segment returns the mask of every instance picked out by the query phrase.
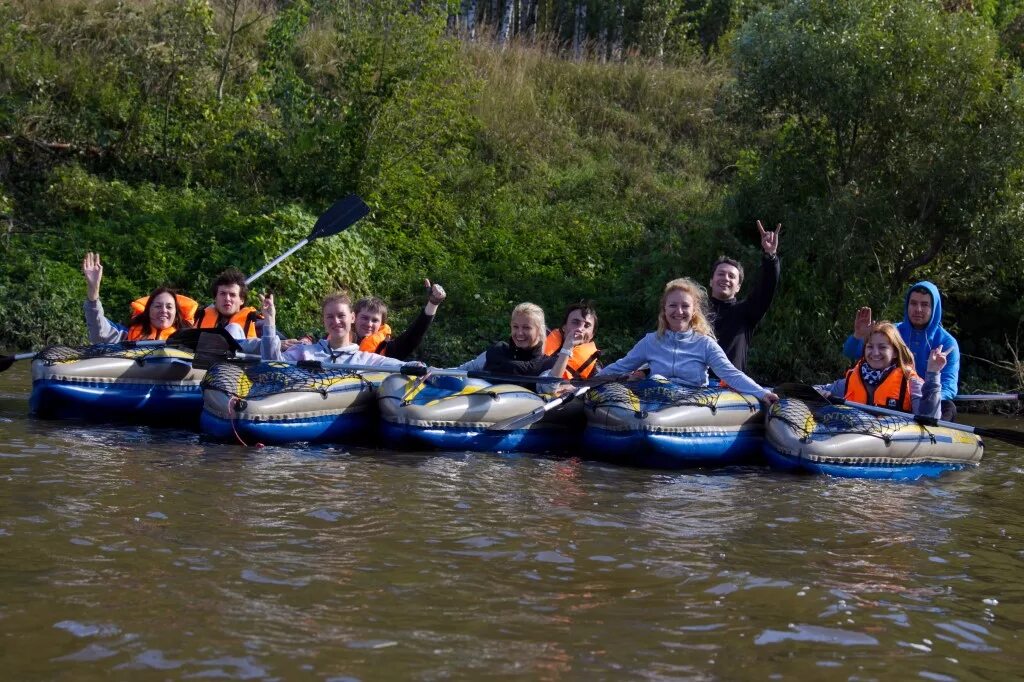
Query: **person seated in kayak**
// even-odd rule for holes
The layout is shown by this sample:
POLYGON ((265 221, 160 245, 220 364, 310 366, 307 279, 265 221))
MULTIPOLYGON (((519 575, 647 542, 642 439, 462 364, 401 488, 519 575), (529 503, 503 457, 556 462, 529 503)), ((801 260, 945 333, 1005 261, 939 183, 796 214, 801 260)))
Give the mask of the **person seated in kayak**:
POLYGON ((354 305, 355 323, 354 329, 355 340, 361 350, 399 359, 404 361, 418 348, 433 320, 439 306, 446 299, 446 293, 443 287, 437 283, 431 284, 430 280, 424 280, 425 287, 428 291, 428 301, 410 327, 397 337, 393 337, 391 327, 387 324, 388 314, 388 307, 380 298, 370 296, 359 300, 354 305))
MULTIPOLYGON (((366 297, 356 301, 353 312, 355 319, 353 328, 354 340, 362 351, 372 352, 405 361, 418 348, 433 320, 439 306, 446 299, 446 292, 442 286, 425 278, 424 283, 428 293, 428 302, 409 328, 399 336, 393 338, 391 327, 387 324, 388 308, 384 301, 376 297, 366 297)), ((283 342, 283 348, 287 349, 298 343, 312 343, 313 339, 308 336, 298 340, 292 338, 283 342)))
POLYGON ((262 321, 262 316, 256 308, 244 305, 248 294, 248 287, 245 276, 239 269, 231 267, 221 272, 211 285, 211 294, 214 299, 214 303, 202 309, 197 316, 195 326, 200 329, 215 328, 226 328, 231 335, 237 339, 259 339, 258 322, 262 321))
MULTIPOLYGON (((942 398, 942 420, 953 421, 956 416, 955 398, 958 392, 960 353, 957 341, 942 325, 942 300, 938 287, 929 281, 920 281, 909 288, 905 294, 904 320, 896 325, 902 339, 911 351, 915 361, 915 368, 918 374, 926 373, 931 351, 941 346, 947 355, 947 361, 941 372, 942 398)), ((842 353, 852 361, 862 357, 864 341, 872 323, 872 312, 870 307, 862 307, 856 313, 853 333, 845 342, 842 353)))
POLYGON ((565 379, 587 379, 601 366, 598 360, 601 353, 593 341, 596 331, 597 313, 590 301, 581 301, 569 306, 566 310, 562 326, 548 333, 544 346, 544 355, 552 356, 559 352, 565 344, 566 334, 572 338, 571 354, 567 359, 567 366, 561 377, 565 379))
POLYGON ((756 396, 760 400, 774 404, 779 396, 755 382, 733 365, 715 339, 714 332, 708 320, 708 302, 706 290, 691 278, 681 278, 670 281, 666 284, 659 306, 658 329, 646 335, 622 358, 601 369, 598 376, 632 373, 648 362, 652 376, 659 375, 688 388, 701 388, 709 385, 709 367, 734 390, 756 396))
MULTIPOLYGON (((546 331, 544 311, 538 306, 528 301, 515 306, 510 318, 510 339, 496 343, 473 359, 460 365, 454 369, 473 371, 482 371, 515 376, 543 376, 560 377, 565 370, 573 351, 574 335, 565 335, 561 346, 555 355, 545 355, 543 341, 546 331)), ((514 382, 530 390, 537 390, 537 385, 532 382, 514 382)))
POLYGON ((920 416, 939 418, 941 414, 941 372, 947 362, 947 357, 953 349, 944 349, 940 344, 929 353, 924 380, 916 372, 914 355, 903 340, 897 326, 887 321, 872 323, 866 334, 862 356, 846 373, 845 377, 827 385, 814 387, 824 394, 841 396, 848 401, 897 410, 920 416))
POLYGON ((198 307, 197 302, 166 287, 158 287, 147 296, 131 302, 132 316, 127 328, 112 324, 105 316, 100 297, 100 291, 103 269, 99 253, 87 252, 83 260, 82 269, 87 285, 87 294, 83 309, 87 325, 89 342, 93 344, 143 340, 165 340, 177 330, 192 327, 194 315, 198 307))
POLYGON ((282 352, 280 339, 276 332, 276 308, 273 294, 266 294, 263 299, 263 323, 261 354, 262 360, 318 361, 336 364, 369 365, 398 370, 405 364, 399 360, 360 350, 352 339, 354 316, 351 309, 351 301, 346 293, 334 293, 323 299, 321 306, 326 338, 317 342, 296 344, 282 352))

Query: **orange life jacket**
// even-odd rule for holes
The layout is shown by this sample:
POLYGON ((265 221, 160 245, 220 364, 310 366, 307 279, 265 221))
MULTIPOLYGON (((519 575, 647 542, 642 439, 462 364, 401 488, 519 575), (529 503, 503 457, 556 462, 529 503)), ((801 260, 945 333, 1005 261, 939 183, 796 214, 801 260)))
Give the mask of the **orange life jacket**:
MULTIPOLYGON (((145 340, 165 340, 178 329, 173 326, 160 331, 153 330, 147 335, 143 335, 141 322, 136 322, 129 325, 126 340, 130 341, 145 340)), ((176 305, 182 319, 190 324, 194 323, 195 314, 198 309, 199 305, 195 300, 181 294, 175 294, 176 305)), ((133 321, 144 312, 150 296, 145 296, 130 302, 131 317, 133 321)))
POLYGON ((220 315, 212 304, 201 311, 196 321, 195 327, 203 329, 214 328, 233 323, 237 324, 242 328, 246 339, 257 338, 256 321, 262 319, 261 313, 252 307, 243 307, 222 325, 220 323, 220 315))
POLYGON ((868 387, 863 380, 860 369, 865 360, 861 359, 846 373, 846 389, 844 398, 848 401, 899 410, 909 413, 913 411, 910 390, 910 378, 918 376, 912 372, 908 375, 897 365, 893 367, 876 387, 868 387))
POLYGON ((373 334, 364 337, 359 343, 359 349, 362 351, 385 355, 387 350, 386 345, 390 339, 392 330, 388 324, 382 324, 378 331, 373 334))
MULTIPOLYGON (((573 347, 566 369, 561 376, 566 379, 583 378, 589 378, 595 369, 600 352, 592 341, 573 347)), ((545 355, 553 355, 559 352, 563 343, 563 337, 561 329, 555 329, 546 338, 543 350, 545 355)))

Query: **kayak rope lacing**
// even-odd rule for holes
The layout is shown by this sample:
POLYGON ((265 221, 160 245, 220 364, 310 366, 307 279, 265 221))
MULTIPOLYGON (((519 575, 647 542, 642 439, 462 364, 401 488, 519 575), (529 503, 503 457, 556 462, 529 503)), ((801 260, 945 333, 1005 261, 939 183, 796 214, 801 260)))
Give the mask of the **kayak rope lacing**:
MULTIPOLYGON (((879 438, 889 445, 894 435, 913 421, 910 415, 906 417, 883 415, 874 415, 862 410, 849 407, 817 404, 810 406, 802 400, 784 399, 771 409, 768 420, 779 419, 793 428, 795 432, 801 436, 799 441, 806 443, 816 440, 823 440, 840 434, 856 434, 879 438)), ((935 437, 927 427, 921 426, 922 430, 928 435, 932 443, 936 442, 935 437)))
POLYGON ((599 406, 616 405, 630 406, 638 419, 646 418, 650 412, 655 412, 669 407, 690 406, 706 407, 712 415, 716 414, 723 396, 740 396, 746 403, 751 412, 756 412, 760 407, 758 401, 754 397, 717 387, 687 388, 664 379, 647 379, 641 381, 625 383, 616 382, 600 385, 587 392, 585 396, 585 406, 592 410, 599 406))
POLYGON ((46 347, 36 355, 35 359, 49 366, 99 358, 121 358, 134 360, 140 364, 144 363, 147 359, 165 357, 191 360, 194 356, 191 351, 171 346, 138 346, 133 342, 99 344, 83 346, 67 346, 59 345, 46 347))
POLYGON ((338 368, 303 367, 281 362, 261 362, 254 364, 241 365, 233 363, 219 363, 208 370, 201 383, 202 390, 217 390, 236 397, 250 400, 287 392, 317 392, 326 400, 329 394, 344 391, 372 389, 374 384, 357 371, 338 368))

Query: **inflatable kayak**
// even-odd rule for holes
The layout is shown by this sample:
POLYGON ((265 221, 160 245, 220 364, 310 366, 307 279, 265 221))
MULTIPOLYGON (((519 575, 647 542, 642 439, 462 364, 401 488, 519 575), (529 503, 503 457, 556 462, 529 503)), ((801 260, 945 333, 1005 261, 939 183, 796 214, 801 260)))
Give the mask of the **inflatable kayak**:
POLYGON ((378 387, 387 374, 280 362, 264 362, 245 364, 223 362, 212 366, 202 383, 203 405, 200 426, 203 433, 216 439, 236 441, 249 445, 257 443, 280 444, 299 442, 344 443, 372 441, 376 431, 376 400, 378 387))
POLYGON ((42 418, 74 418, 194 427, 202 407, 201 380, 206 372, 192 368, 193 353, 187 349, 161 345, 138 345, 129 342, 76 347, 51 346, 38 353, 32 363, 31 413, 42 418))
POLYGON ((797 398, 784 398, 767 412, 764 448, 765 455, 772 467, 784 470, 827 474, 835 476, 911 480, 978 465, 983 455, 983 442, 977 435, 941 426, 922 426, 908 416, 878 416, 850 406, 810 403, 797 398))
POLYGON ((587 454, 617 464, 659 468, 675 468, 699 466, 721 466, 746 462, 760 453, 764 419, 759 401, 752 396, 741 394, 727 388, 711 387, 692 389, 681 387, 664 378, 652 378, 634 382, 603 384, 586 393, 584 410, 587 421, 583 442, 587 454))
POLYGON ((575 443, 582 424, 580 401, 573 401, 547 414, 529 427, 510 431, 490 430, 496 423, 529 413, 553 398, 513 384, 492 384, 482 380, 451 376, 436 376, 421 382, 399 375, 392 375, 385 379, 380 388, 378 400, 382 419, 382 440, 386 445, 394 447, 495 452, 503 451, 544 452, 565 450, 575 443))

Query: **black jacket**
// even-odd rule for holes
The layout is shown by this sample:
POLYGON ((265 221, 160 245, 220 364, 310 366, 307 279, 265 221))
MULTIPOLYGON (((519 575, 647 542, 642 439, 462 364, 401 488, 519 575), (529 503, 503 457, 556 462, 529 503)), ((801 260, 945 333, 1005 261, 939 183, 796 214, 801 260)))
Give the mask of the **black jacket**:
POLYGON ((752 334, 772 303, 780 278, 780 262, 778 258, 763 253, 758 282, 748 296, 742 300, 733 299, 722 301, 711 298, 712 325, 718 342, 734 366, 741 371, 746 372, 746 362, 752 334))

